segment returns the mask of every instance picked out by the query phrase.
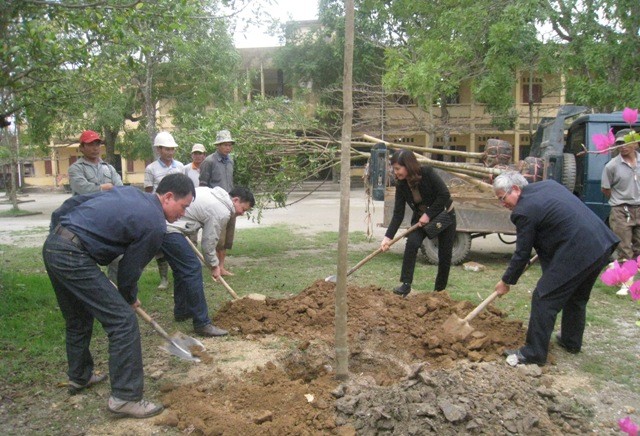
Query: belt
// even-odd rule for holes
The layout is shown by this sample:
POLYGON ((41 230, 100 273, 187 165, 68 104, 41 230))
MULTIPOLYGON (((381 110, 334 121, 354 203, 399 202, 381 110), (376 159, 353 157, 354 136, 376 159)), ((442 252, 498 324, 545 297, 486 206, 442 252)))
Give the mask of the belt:
POLYGON ((63 238, 67 240, 75 245, 79 248, 84 248, 81 241, 79 237, 61 225, 59 223, 54 230, 54 234, 58 235, 63 238))
POLYGON ((612 207, 623 207, 632 208, 636 208, 640 207, 640 205, 634 205, 623 203, 624 204, 620 204, 612 207))

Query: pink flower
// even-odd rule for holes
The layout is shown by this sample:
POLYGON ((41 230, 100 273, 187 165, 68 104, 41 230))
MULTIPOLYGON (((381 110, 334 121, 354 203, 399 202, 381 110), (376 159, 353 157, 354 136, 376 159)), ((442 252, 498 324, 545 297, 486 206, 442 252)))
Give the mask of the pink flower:
POLYGON ((636 260, 627 260, 621 267, 617 261, 614 261, 614 266, 604 271, 601 276, 602 282, 609 286, 616 286, 626 282, 638 272, 638 264, 636 260))
POLYGON ((592 140, 595 145, 597 150, 601 153, 603 153, 607 151, 609 147, 615 144, 615 137, 611 128, 607 134, 596 134, 592 135, 592 140))
POLYGON ((640 300, 640 281, 635 281, 629 289, 629 291, 633 300, 640 300))
POLYGON ((622 116, 624 121, 630 125, 634 124, 637 122, 638 116, 638 109, 624 108, 622 116))
POLYGON ((627 417, 618 421, 619 427, 622 432, 626 433, 630 436, 637 436, 639 428, 638 427, 631 419, 631 418, 627 416, 627 417))

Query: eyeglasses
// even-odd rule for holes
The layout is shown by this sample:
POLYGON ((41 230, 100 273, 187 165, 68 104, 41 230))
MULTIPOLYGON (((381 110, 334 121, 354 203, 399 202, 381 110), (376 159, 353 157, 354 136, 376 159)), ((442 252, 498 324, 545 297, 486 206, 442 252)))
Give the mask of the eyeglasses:
POLYGON ((502 203, 505 203, 505 200, 507 196, 511 193, 511 189, 510 189, 506 191, 503 196, 499 197, 499 201, 502 203))

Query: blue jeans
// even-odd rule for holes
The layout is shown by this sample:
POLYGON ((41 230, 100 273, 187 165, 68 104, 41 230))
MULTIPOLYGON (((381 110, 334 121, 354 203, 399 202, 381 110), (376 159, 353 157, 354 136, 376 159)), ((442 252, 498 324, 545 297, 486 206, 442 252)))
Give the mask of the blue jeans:
POLYGON ((173 272, 174 284, 174 317, 181 317, 189 316, 193 318, 194 329, 211 323, 208 313, 208 307, 204 293, 201 263, 182 233, 166 233, 163 240, 162 250, 173 272))
POLYGON ((109 370, 112 395, 125 401, 138 401, 142 399, 143 391, 143 368, 141 344, 139 330, 135 312, 84 249, 56 234, 50 234, 43 247, 43 257, 45 266, 56 295, 59 306, 66 323, 66 346, 68 365, 68 376, 70 380, 81 385, 87 384, 93 372, 94 363, 90 351, 90 346, 94 318, 99 321, 107 334, 109 342, 109 370))

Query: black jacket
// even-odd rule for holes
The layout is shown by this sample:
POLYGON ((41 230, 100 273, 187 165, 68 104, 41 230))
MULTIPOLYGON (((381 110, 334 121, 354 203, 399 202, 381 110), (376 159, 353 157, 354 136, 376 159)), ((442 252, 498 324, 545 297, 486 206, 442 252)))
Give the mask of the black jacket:
POLYGON ((543 273, 537 285, 538 292, 543 296, 571 280, 616 246, 620 240, 595 213, 590 210, 582 201, 563 186, 551 180, 529 184, 524 187, 517 203, 511 214, 511 221, 515 224, 517 232, 516 249, 501 280, 508 284, 516 284, 531 256, 532 248, 538 254, 543 273))
MULTIPOLYGON (((432 219, 452 204, 450 193, 446 185, 434 169, 428 166, 421 167, 422 178, 418 186, 419 191, 422 198, 422 203, 427 206, 426 214, 432 219)), ((397 183, 395 197, 395 201, 393 215, 385 236, 390 238, 394 237, 403 220, 405 211, 405 206, 407 203, 413 211, 413 215, 411 221, 413 225, 418 221, 421 215, 418 210, 418 205, 414 202, 412 193, 406 180, 402 180, 397 183)))

